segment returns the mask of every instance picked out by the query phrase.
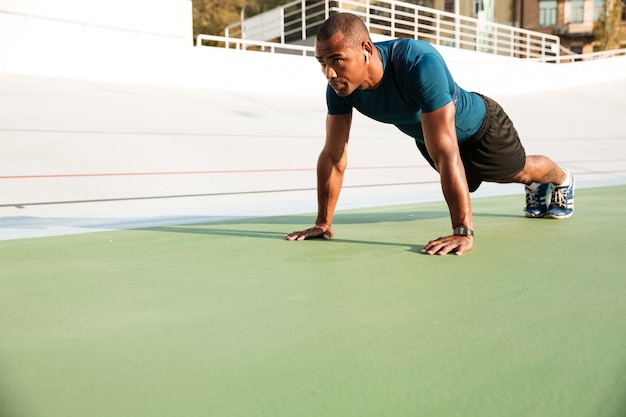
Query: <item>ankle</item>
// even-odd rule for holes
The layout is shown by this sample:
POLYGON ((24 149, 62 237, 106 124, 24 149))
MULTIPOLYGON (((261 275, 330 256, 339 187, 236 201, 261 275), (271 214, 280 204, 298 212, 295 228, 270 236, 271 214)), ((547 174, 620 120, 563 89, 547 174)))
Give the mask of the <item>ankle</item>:
POLYGON ((565 173, 565 178, 560 184, 556 184, 554 185, 563 186, 568 186, 571 184, 572 178, 571 174, 568 170, 564 169, 561 170, 565 173))

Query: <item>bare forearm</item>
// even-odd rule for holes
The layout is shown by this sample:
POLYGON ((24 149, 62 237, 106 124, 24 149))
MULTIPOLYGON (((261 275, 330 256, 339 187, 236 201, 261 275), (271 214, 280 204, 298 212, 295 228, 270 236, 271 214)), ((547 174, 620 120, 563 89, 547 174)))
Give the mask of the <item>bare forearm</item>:
POLYGON ((463 225, 473 230, 473 225, 471 201, 463 166, 460 162, 447 165, 444 161, 440 166, 441 185, 445 199, 449 208, 452 226, 452 228, 463 225))
POLYGON ((318 160, 317 171, 318 213, 316 224, 325 224, 331 227, 336 206, 342 186, 345 167, 345 161, 334 163, 323 151, 318 160))
MULTIPOLYGON (((443 193, 449 209, 452 227, 464 226, 473 229, 472 210, 467 181, 457 139, 455 125, 455 105, 451 102, 439 110, 422 114, 422 127, 424 134, 426 146, 440 176, 443 193)), ((473 233, 467 231, 459 235, 455 232, 451 235, 443 236, 428 242, 421 251, 430 255, 436 254, 443 255, 453 252, 459 255, 472 250, 473 244, 473 233)))

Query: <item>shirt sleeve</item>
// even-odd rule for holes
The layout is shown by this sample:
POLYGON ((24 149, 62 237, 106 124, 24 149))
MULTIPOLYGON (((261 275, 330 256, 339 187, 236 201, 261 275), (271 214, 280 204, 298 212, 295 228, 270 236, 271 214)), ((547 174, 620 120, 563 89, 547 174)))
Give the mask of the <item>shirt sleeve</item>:
POLYGON ((417 101, 423 112, 428 113, 440 109, 453 100, 451 91, 454 91, 453 81, 450 76, 446 66, 442 59, 434 54, 423 54, 409 69, 409 73, 407 77, 408 82, 406 87, 409 91, 411 96, 417 101))
POLYGON ((327 110, 329 115, 351 114, 353 110, 353 106, 347 98, 338 96, 329 84, 327 87, 326 94, 327 110))

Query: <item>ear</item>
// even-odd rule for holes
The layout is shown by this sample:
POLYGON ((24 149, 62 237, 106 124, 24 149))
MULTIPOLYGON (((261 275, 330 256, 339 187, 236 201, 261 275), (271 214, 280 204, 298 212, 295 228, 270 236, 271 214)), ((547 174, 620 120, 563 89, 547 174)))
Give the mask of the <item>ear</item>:
POLYGON ((373 49, 373 44, 372 46, 371 42, 367 41, 362 43, 361 46, 362 47, 365 58, 366 63, 369 63, 369 57, 372 53, 373 49))

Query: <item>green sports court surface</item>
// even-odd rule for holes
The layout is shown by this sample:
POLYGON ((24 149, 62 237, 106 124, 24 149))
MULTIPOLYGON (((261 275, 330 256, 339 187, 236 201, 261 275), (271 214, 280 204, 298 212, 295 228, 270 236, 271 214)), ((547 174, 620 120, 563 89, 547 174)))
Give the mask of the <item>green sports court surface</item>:
POLYGON ((625 186, 579 189, 575 216, 565 221, 522 218, 520 195, 477 198, 474 203, 476 237, 474 251, 460 256, 421 256, 421 245, 449 230, 449 218, 444 202, 342 211, 335 218, 335 240, 287 242, 285 234, 310 225, 313 215, 296 215, 40 238, 0 241, 0 413, 3 417, 194 416, 339 416, 534 416, 624 416, 626 412, 626 263, 624 229, 625 186))

